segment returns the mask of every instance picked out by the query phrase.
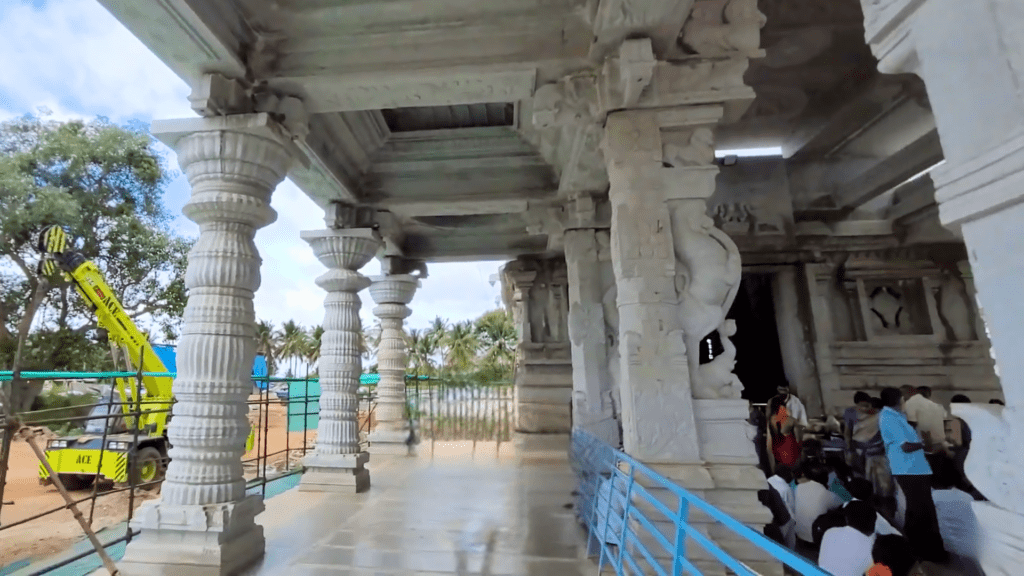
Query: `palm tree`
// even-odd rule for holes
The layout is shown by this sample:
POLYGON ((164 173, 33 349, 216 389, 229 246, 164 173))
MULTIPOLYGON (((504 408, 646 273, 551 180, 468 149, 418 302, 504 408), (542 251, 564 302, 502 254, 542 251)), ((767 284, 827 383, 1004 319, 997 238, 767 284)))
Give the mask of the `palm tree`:
POLYGON ((324 329, 321 324, 311 328, 307 337, 305 359, 312 365, 316 365, 320 357, 320 353, 324 329))
POLYGON ((515 350, 518 339, 517 331, 510 315, 505 309, 497 309, 481 316, 475 323, 476 334, 479 336, 485 364, 501 367, 510 367, 514 361, 515 355, 515 350))
POLYGON ((280 335, 280 342, 279 353, 281 358, 286 358, 290 359, 291 367, 289 371, 294 376, 296 365, 296 359, 303 356, 306 345, 306 341, 307 337, 304 328, 293 320, 289 320, 282 325, 282 329, 280 335))
POLYGON ((442 367, 447 365, 447 336, 449 328, 449 321, 438 316, 431 322, 430 326, 427 330, 427 335, 433 342, 434 353, 440 352, 441 356, 441 360, 440 364, 442 367))
POLYGON ((470 321, 455 323, 448 332, 444 339, 444 343, 447 348, 447 365, 458 371, 467 371, 476 358, 480 347, 480 341, 470 321))
POLYGON ((434 372, 434 366, 433 357, 437 349, 436 341, 428 330, 411 329, 407 337, 409 366, 410 371, 417 376, 421 375, 428 375, 434 372))
POLYGON ((257 342, 257 354, 261 354, 265 357, 267 364, 267 371, 268 375, 274 375, 276 370, 277 352, 279 344, 277 331, 274 327, 273 322, 260 320, 257 324, 256 328, 257 342))

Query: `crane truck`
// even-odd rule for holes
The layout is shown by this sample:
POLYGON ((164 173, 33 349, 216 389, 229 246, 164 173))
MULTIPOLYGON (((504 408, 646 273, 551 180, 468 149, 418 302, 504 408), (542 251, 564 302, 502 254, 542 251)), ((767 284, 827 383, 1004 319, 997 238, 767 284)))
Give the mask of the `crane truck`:
MULTIPOLYGON (((105 331, 116 361, 121 360, 129 370, 142 372, 140 387, 134 378, 116 378, 108 400, 93 407, 83 435, 52 439, 47 442, 46 459, 68 489, 82 489, 102 478, 121 484, 150 484, 162 480, 168 460, 169 443, 166 430, 174 401, 171 377, 147 375, 167 372, 166 366, 124 309, 97 266, 71 247, 66 233, 61 226, 49 226, 40 233, 37 246, 41 256, 37 273, 49 277, 62 274, 96 315, 99 328, 105 331)), ((43 465, 39 466, 40 483, 53 482, 43 465)), ((255 431, 251 428, 245 450, 252 449, 255 431)))

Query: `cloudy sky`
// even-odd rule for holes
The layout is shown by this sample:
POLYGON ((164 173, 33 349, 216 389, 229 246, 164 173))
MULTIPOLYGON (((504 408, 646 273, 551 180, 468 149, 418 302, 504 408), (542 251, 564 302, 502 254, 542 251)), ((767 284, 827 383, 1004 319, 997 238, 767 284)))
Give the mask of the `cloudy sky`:
MULTIPOLYGON (((56 119, 107 117, 116 122, 195 116, 188 104, 189 88, 95 0, 2 0, 0 10, 0 120, 35 112, 40 107, 48 108, 56 119)), ((279 324, 291 318, 306 326, 322 323, 324 293, 313 280, 325 270, 299 236, 301 230, 323 228, 322 211, 288 180, 275 191, 271 205, 279 214, 276 222, 258 232, 255 239, 263 258, 263 282, 255 301, 257 317, 279 324)), ((489 282, 502 262, 433 264, 412 305, 413 314, 408 321, 409 328, 423 327, 437 315, 450 320, 471 319, 494 307, 501 290, 489 282)), ((165 203, 176 214, 188 199, 189 187, 181 176, 166 190, 165 203)), ((195 236, 199 229, 181 215, 175 223, 179 233, 195 236)), ((363 292, 363 325, 373 320, 369 293, 363 292)), ((174 171, 179 169, 173 151, 160 147, 174 171)), ((368 275, 379 274, 379 263, 373 260, 362 272, 368 275)))

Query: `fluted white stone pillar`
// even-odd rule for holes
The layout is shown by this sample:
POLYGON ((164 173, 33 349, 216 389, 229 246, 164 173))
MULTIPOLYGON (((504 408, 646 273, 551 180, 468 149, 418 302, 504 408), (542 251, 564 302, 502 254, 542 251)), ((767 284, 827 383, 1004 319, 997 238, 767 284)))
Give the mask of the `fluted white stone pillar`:
POLYGON ((412 299, 420 282, 416 276, 405 274, 375 276, 369 292, 377 305, 372 312, 380 319, 382 329, 381 340, 377 355, 380 378, 375 412, 376 428, 369 436, 371 454, 409 454, 412 448, 408 441, 410 432, 406 409, 405 377, 407 370, 408 359, 406 335, 403 329, 403 321, 412 313, 407 305, 412 299))
POLYGON ((154 122, 153 133, 177 151, 178 160, 192 187, 192 195, 182 212, 200 226, 199 239, 189 255, 185 281, 189 291, 177 356, 178 374, 173 386, 176 402, 168 429, 171 459, 162 488, 162 500, 145 502, 132 524, 143 531, 128 547, 120 568, 122 575, 172 574, 209 575, 234 574, 264 555, 263 529, 253 520, 264 508, 261 495, 246 496, 241 459, 249 429, 247 399, 252 387, 250 373, 256 350, 253 296, 260 284, 260 257, 253 240, 256 231, 277 218, 270 206, 271 192, 284 179, 293 156, 290 142, 274 121, 261 114, 154 122))
POLYGON ((370 487, 369 471, 364 467, 370 455, 360 451, 358 433, 358 391, 361 369, 360 340, 362 331, 359 313, 361 302, 357 293, 370 285, 370 280, 357 272, 376 254, 382 243, 380 236, 370 228, 305 231, 300 236, 310 244, 319 260, 329 271, 317 278, 316 283, 328 293, 325 302, 325 316, 320 358, 318 362, 321 391, 319 420, 315 453, 305 459, 306 470, 299 489, 306 491, 364 491, 370 487))

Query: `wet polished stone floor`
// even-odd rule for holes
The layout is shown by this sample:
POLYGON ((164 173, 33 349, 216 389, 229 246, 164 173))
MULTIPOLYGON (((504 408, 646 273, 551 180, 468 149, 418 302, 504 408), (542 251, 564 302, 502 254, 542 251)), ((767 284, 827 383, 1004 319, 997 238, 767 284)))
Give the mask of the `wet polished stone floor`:
POLYGON ((541 444, 529 438, 501 446, 479 444, 474 452, 468 445, 420 446, 419 457, 371 456, 371 490, 362 494, 313 494, 293 490, 266 501, 266 511, 257 519, 265 527, 266 555, 260 564, 247 572, 247 576, 317 576, 422 574, 568 576, 596 573, 596 565, 583 557, 585 544, 570 507, 575 480, 566 459, 567 439, 541 444))

